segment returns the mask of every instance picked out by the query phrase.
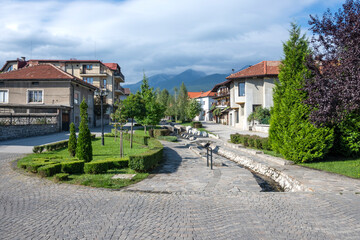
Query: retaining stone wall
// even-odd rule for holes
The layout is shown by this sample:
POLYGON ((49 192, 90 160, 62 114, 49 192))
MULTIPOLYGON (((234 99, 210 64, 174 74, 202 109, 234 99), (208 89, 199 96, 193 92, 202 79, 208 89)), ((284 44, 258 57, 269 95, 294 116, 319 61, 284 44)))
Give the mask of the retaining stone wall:
POLYGON ((50 134, 51 133, 59 132, 59 126, 56 124, 40 124, 36 125, 14 125, 0 126, 0 141, 3 140, 18 138, 27 137, 50 134))

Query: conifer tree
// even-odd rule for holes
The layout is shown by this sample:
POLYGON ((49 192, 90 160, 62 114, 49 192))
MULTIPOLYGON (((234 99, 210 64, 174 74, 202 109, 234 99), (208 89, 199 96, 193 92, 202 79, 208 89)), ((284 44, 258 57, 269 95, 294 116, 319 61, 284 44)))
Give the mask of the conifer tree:
POLYGON ((308 43, 304 35, 301 35, 300 28, 295 24, 291 24, 290 38, 287 42, 283 44, 284 54, 284 58, 280 67, 279 81, 275 83, 274 94, 273 93, 274 106, 271 111, 271 116, 269 136, 272 148, 277 152, 282 154, 285 158, 297 162, 303 162, 310 161, 321 158, 328 152, 332 145, 333 141, 333 130, 325 127, 316 127, 310 123, 309 118, 310 111, 308 106, 303 103, 307 96, 303 89, 305 84, 305 79, 310 77, 310 73, 306 66, 306 59, 309 54, 308 43))
POLYGON ((77 143, 75 127, 74 123, 72 122, 70 125, 70 133, 68 145, 68 150, 71 157, 74 157, 76 154, 76 149, 77 143))
POLYGON ((88 126, 88 118, 87 109, 88 107, 85 101, 85 99, 84 98, 80 105, 80 115, 81 119, 79 128, 78 143, 77 141, 76 156, 81 160, 85 160, 85 162, 90 162, 92 159, 92 148, 91 135, 90 130, 88 126))

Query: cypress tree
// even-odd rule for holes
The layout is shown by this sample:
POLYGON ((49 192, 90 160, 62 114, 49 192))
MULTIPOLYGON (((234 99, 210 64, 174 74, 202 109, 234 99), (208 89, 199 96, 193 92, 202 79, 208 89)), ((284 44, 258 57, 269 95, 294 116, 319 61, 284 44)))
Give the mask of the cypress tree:
POLYGON ((68 145, 68 150, 71 157, 74 157, 76 154, 76 149, 77 141, 76 137, 75 126, 73 122, 70 125, 70 133, 68 145))
POLYGON ((316 127, 309 122, 310 108, 302 102, 308 97, 303 89, 305 84, 305 79, 310 77, 310 73, 306 66, 306 59, 310 52, 308 47, 308 43, 304 35, 301 36, 300 28, 296 24, 292 24, 290 32, 290 38, 283 46, 285 58, 282 61, 279 74, 279 81, 275 83, 274 93, 273 98, 274 102, 274 106, 271 111, 271 116, 269 136, 272 148, 277 152, 282 154, 285 158, 297 162, 306 162, 321 158, 328 152, 332 145, 333 141, 333 130, 326 127, 316 127))
POLYGON ((92 159, 92 149, 91 134, 88 125, 88 118, 87 109, 88 107, 85 101, 85 99, 84 98, 80 105, 80 115, 81 119, 79 129, 78 141, 77 143, 76 156, 81 160, 85 160, 85 162, 90 162, 92 159))

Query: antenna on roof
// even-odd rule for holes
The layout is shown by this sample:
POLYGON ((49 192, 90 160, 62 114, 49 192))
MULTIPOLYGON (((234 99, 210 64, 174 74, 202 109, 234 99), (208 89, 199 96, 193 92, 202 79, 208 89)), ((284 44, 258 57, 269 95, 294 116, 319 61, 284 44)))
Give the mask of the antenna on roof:
POLYGON ((234 70, 236 69, 232 69, 232 72, 236 71, 234 70))

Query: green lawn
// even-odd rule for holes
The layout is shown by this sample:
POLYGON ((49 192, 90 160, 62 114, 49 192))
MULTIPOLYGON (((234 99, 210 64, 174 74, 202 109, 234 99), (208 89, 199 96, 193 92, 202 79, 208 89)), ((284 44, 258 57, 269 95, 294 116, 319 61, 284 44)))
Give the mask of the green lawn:
MULTIPOLYGON (((69 176, 69 180, 65 182, 68 183, 95 187, 110 188, 117 189, 140 181, 147 177, 149 173, 137 173, 131 169, 127 168, 125 169, 113 169, 109 170, 104 174, 74 174, 69 176), (137 174, 132 180, 122 179, 110 179, 116 174, 137 174)), ((97 138, 92 141, 93 153, 93 160, 104 160, 108 158, 119 158, 120 153, 119 144, 119 137, 115 141, 114 137, 105 137, 105 144, 103 147, 101 144, 101 138, 97 138)), ((38 158, 47 158, 62 157, 64 161, 71 161, 72 159, 69 154, 67 149, 63 149, 50 152, 44 152, 40 154, 31 154, 18 161, 18 166, 20 169, 20 164, 25 162, 29 162, 34 160, 38 158)), ((148 151, 148 148, 133 141, 133 147, 134 148, 130 149, 130 141, 124 141, 124 155, 127 156, 144 152, 148 151)), ((53 177, 49 177, 48 179, 53 180, 53 177)))
POLYGON ((326 159, 320 162, 304 163, 300 163, 299 165, 307 167, 321 170, 339 174, 354 178, 360 178, 360 158, 354 159, 350 158, 338 157, 331 156, 326 159))

